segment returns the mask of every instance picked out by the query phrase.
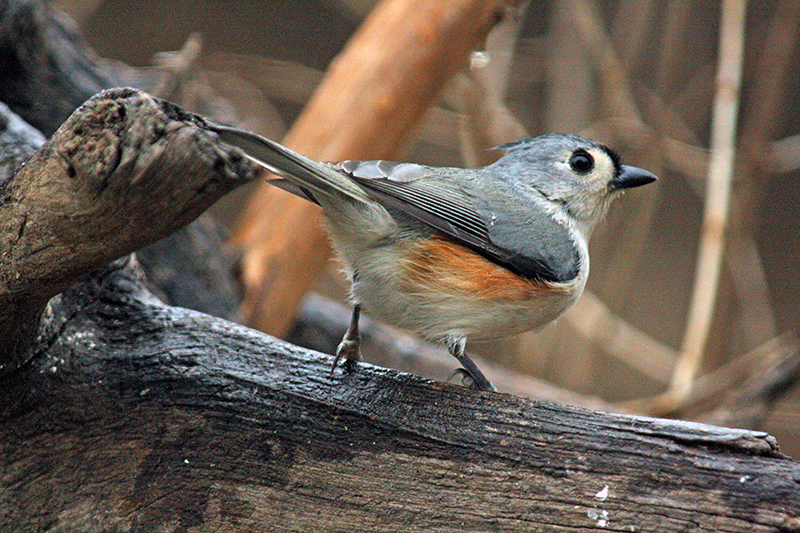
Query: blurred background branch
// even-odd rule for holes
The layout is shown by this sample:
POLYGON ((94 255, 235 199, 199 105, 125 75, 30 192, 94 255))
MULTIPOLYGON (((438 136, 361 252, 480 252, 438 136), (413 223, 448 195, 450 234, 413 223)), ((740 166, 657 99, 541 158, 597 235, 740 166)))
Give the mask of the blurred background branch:
MULTIPOLYGON (((744 55, 746 0, 723 0, 722 7, 715 97, 713 102, 710 147, 711 153, 708 170, 704 212, 689 312, 686 321, 687 325, 681 347, 681 354, 676 364, 665 401, 672 404, 684 401, 689 394, 699 371, 709 337, 713 315, 716 307, 724 251, 729 228, 729 212, 735 160, 737 127, 740 110, 740 94, 744 55)), ((666 410, 674 409, 674 405, 666 405, 666 410)))

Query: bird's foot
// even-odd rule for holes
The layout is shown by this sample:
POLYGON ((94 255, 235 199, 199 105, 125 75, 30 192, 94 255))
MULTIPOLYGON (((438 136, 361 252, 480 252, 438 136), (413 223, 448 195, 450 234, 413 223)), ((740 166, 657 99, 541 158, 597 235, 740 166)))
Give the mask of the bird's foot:
POLYGON ((358 325, 360 313, 360 305, 356 304, 354 307, 350 325, 342 340, 338 346, 332 364, 330 372, 330 377, 332 378, 337 365, 340 359, 344 359, 346 365, 350 365, 354 362, 361 360, 360 345, 360 337, 358 329, 358 325))
POLYGON ((497 390, 491 382, 481 374, 479 378, 471 375, 469 371, 464 368, 455 368, 450 374, 447 379, 447 383, 458 374, 460 377, 462 386, 463 386, 472 390, 476 390, 497 391, 497 390), (477 384, 481 382, 481 386, 477 384))
POLYGON ((446 381, 449 383, 456 375, 460 376, 461 384, 463 386, 470 389, 477 390, 477 386, 475 385, 475 381, 465 369, 461 368, 455 368, 449 375, 446 381))
POLYGON ((345 339, 338 345, 334 359, 331 366, 330 375, 332 377, 337 366, 340 360, 344 359, 346 365, 362 360, 361 359, 359 340, 345 339))
POLYGON ((454 338, 447 342, 449 352, 461 363, 462 367, 454 370, 448 378, 448 382, 456 373, 462 375, 462 383, 465 386, 474 390, 493 391, 497 391, 493 384, 488 380, 474 362, 468 356, 465 351, 466 338, 454 338))

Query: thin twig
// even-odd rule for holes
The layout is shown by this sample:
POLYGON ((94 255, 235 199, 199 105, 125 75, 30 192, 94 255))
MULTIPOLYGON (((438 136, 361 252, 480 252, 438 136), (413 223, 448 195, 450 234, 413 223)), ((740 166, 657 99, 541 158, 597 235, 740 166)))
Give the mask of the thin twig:
MULTIPOLYGON (((678 416, 694 419, 706 416, 726 401, 726 394, 735 393, 747 382, 757 382, 765 376, 771 375, 789 359, 797 359, 798 341, 795 332, 787 331, 765 342, 749 352, 741 355, 695 380, 687 397, 681 403, 668 401, 672 399, 666 395, 653 398, 638 399, 616 404, 629 412, 644 413, 659 416, 678 416)), ((796 378, 787 374, 786 378, 790 381, 796 378)))
POLYGON ((610 100, 607 105, 610 114, 631 118, 639 122, 644 122, 632 93, 630 81, 625 68, 614 50, 610 40, 601 23, 602 18, 596 5, 588 0, 583 0, 573 4, 573 14, 577 28, 586 44, 586 48, 594 57, 597 63, 602 82, 606 89, 602 95, 610 100))
POLYGON ((767 189, 764 182, 768 176, 765 168, 769 143, 783 118, 781 110, 789 72, 794 71, 794 53, 799 34, 800 6, 795 0, 782 0, 777 3, 768 25, 756 68, 757 74, 749 90, 749 104, 742 113, 740 138, 741 152, 736 192, 732 202, 730 249, 736 253, 728 253, 734 285, 741 308, 740 321, 750 346, 774 335, 776 329, 771 297, 760 255, 755 245, 753 235, 759 226, 758 219, 767 189))
POLYGON ((163 70, 163 75, 159 83, 150 90, 151 94, 166 99, 174 101, 182 101, 186 95, 180 94, 186 90, 188 85, 187 81, 196 76, 200 70, 200 58, 203 47, 203 41, 200 33, 194 31, 187 39, 179 51, 161 52, 155 54, 154 59, 155 65, 163 70))
POLYGON ((717 86, 713 110, 711 138, 711 157, 708 173, 703 225, 691 303, 680 357, 674 371, 669 394, 676 402, 686 398, 691 390, 692 384, 698 372, 707 343, 716 302, 725 243, 725 233, 728 225, 731 187, 733 178, 740 89, 743 61, 746 0, 724 0, 722 8, 717 86))

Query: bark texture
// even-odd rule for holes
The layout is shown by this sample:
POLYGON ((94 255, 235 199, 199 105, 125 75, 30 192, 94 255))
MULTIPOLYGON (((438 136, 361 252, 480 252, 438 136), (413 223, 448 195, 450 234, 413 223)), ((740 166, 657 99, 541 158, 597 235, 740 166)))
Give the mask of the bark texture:
MULTIPOLYGON (((25 361, 27 345, 37 326, 39 315, 47 301, 91 271, 170 234, 192 221, 227 191, 258 176, 259 171, 239 151, 221 144, 214 134, 203 129, 203 120, 163 101, 131 89, 117 89, 100 93, 82 106, 18 170, 3 181, 3 197, 0 206, 0 258, 0 373, 12 371, 25 361)), ((20 119, 9 114, 10 138, 18 135, 20 119)), ((31 148, 39 139, 35 137, 10 156, 12 161, 31 148)))
POLYGON ((362 364, 328 379, 329 357, 298 348, 243 327, 188 310, 167 307, 142 290, 135 266, 123 259, 56 297, 48 308, 48 327, 37 343, 36 358, 0 386, 0 529, 7 531, 265 531, 592 531, 800 531, 800 466, 778 452, 774 439, 763 433, 680 422, 599 413, 495 393, 480 393, 362 364))

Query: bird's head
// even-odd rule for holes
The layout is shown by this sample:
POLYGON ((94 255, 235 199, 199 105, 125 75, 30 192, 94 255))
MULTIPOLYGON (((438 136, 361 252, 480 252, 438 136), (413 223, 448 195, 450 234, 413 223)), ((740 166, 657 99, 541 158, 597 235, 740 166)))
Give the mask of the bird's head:
POLYGON ((656 176, 646 170, 622 164, 618 155, 606 146, 580 136, 565 134, 549 134, 502 145, 497 148, 506 150, 506 154, 492 165, 494 172, 513 182, 515 186, 532 189, 532 193, 542 195, 554 209, 560 209, 575 222, 587 238, 600 220, 605 216, 612 201, 626 189, 641 186, 656 180, 656 176))

